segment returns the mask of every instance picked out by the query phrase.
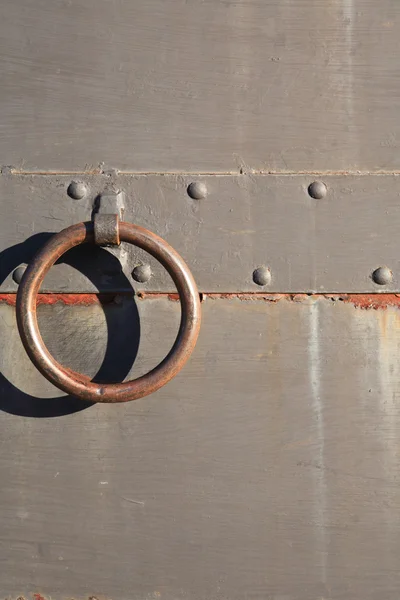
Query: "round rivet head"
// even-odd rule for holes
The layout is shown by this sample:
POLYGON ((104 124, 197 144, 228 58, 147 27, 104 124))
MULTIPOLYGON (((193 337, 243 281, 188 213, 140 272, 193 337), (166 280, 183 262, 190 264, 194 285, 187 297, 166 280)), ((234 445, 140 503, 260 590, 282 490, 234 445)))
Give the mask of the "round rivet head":
POLYGON ((132 273, 134 280, 141 283, 145 283, 151 279, 152 273, 150 265, 144 264, 146 265, 139 265, 135 267, 132 273))
POLYGON ((70 183, 70 184, 67 191, 68 195, 73 199, 79 200, 84 198, 86 195, 88 191, 88 189, 85 183, 79 182, 74 182, 74 181, 70 183))
POLYGON ((26 270, 26 265, 21 265, 15 269, 12 275, 12 277, 15 283, 20 284, 21 281, 24 274, 26 270))
POLYGON ((372 278, 375 283, 379 285, 386 285, 390 284, 393 280, 393 274, 391 270, 387 267, 386 266, 382 266, 374 270, 372 274, 372 278))
POLYGON ((314 181, 314 182, 310 184, 308 188, 308 192, 311 197, 315 199, 321 199, 325 197, 327 193, 327 188, 325 184, 321 181, 314 181))
POLYGON ((190 183, 187 189, 188 195, 193 199, 197 199, 197 200, 205 198, 207 195, 207 188, 205 183, 203 182, 194 182, 190 183))
POLYGON ((253 271, 253 279, 254 283, 260 286, 265 286, 270 284, 271 280, 271 272, 269 268, 265 266, 261 266, 259 267, 253 271))

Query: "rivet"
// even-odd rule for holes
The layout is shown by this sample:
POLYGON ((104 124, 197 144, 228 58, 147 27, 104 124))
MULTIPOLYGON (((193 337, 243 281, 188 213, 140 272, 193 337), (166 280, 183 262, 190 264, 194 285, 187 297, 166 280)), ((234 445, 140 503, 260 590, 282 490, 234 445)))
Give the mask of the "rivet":
POLYGON ((15 283, 20 284, 21 281, 24 274, 26 270, 26 265, 21 265, 15 269, 12 275, 12 277, 15 283))
POLYGON ((314 182, 310 184, 308 188, 308 192, 311 197, 315 199, 321 199, 325 197, 327 193, 327 188, 325 184, 321 181, 314 181, 314 182))
POLYGON ((207 188, 205 183, 203 182, 194 182, 190 183, 187 189, 188 194, 192 199, 196 199, 197 200, 205 198, 207 195, 207 188))
POLYGON ((142 283, 146 283, 151 278, 152 274, 152 273, 150 265, 146 264, 144 265, 139 265, 134 268, 132 274, 133 278, 138 282, 142 283))
POLYGON ((68 187, 68 188, 67 192, 70 197, 76 200, 78 200, 83 199, 86 195, 88 191, 87 185, 82 182, 78 182, 72 181, 68 187))
POLYGON ((270 284, 271 282, 271 272, 269 268, 265 266, 261 266, 259 267, 253 271, 253 282, 260 286, 265 286, 270 284))
POLYGON ((375 283, 379 285, 386 285, 391 283, 393 279, 393 274, 391 270, 387 267, 386 266, 382 266, 374 270, 372 274, 372 278, 375 283))

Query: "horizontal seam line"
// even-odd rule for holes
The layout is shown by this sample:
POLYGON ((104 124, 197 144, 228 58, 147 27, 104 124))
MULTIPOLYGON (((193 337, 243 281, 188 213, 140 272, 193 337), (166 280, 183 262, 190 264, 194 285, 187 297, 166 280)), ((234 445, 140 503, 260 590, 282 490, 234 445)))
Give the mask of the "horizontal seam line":
MULTIPOLYGON (((123 171, 115 170, 115 176, 186 176, 247 176, 252 175, 269 176, 306 176, 310 175, 317 176, 357 176, 380 175, 400 175, 400 169, 398 170, 386 171, 382 170, 378 171, 290 171, 258 171, 254 170, 242 171, 201 172, 169 171, 162 172, 152 171, 123 171)), ((9 172, 11 175, 62 176, 105 176, 110 175, 110 171, 23 171, 11 168, 9 172)))

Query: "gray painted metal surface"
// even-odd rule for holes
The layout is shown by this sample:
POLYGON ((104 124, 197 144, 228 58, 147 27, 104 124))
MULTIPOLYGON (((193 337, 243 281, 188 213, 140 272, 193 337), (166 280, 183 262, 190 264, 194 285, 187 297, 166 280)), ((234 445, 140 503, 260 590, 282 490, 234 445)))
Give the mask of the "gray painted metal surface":
POLYGON ((128 0, 17 0, 2 0, 0 8, 1 33, 0 49, 2 80, 1 92, 0 156, 23 170, 83 171, 98 168, 100 163, 130 171, 236 171, 243 169, 291 171, 328 170, 396 170, 400 169, 398 101, 399 95, 398 70, 400 7, 396 0, 282 0, 151 0, 144 2, 128 0))
MULTIPOLYGON (((206 186, 207 196, 201 199, 191 199, 186 190, 194 178, 187 175, 112 176, 98 175, 80 177, 89 190, 82 200, 73 200, 67 195, 72 176, 9 175, 0 176, 0 203, 7 217, 0 225, 0 245, 1 291, 15 292, 17 288, 12 272, 22 263, 26 263, 51 233, 78 222, 90 220, 97 197, 106 189, 122 189, 125 193, 123 219, 145 227, 161 236, 181 254, 193 273, 201 292, 253 292, 261 289, 253 280, 253 271, 263 264, 271 270, 271 282, 262 288, 269 292, 364 292, 385 291, 400 292, 400 253, 398 241, 400 226, 400 175, 324 176, 327 192, 324 198, 313 199, 307 191, 314 178, 309 175, 270 175, 206 176, 194 179, 206 186), (388 267, 394 274, 386 285, 377 284, 371 274, 382 265, 388 267)), ((90 248, 74 251, 51 270, 42 290, 59 292, 126 291, 133 289, 148 291, 175 291, 169 276, 157 262, 134 247, 125 246, 111 255, 105 250, 90 248), (132 270, 142 264, 151 266, 152 277, 145 282, 134 282, 132 270)))
MULTIPOLYGON (((26 358, 17 334, 12 306, 0 304, 0 335, 7 340, 7 352, 1 352, 1 463, 1 596, 9 598, 39 592, 51 598, 104 598, 117 600, 196 598, 244 600, 272 598, 306 600, 317 598, 356 600, 397 599, 400 585, 398 558, 400 550, 399 441, 399 309, 365 310, 344 302, 312 297, 295 302, 282 299, 276 302, 207 299, 203 304, 203 326, 198 347, 187 367, 174 381, 151 397, 121 406, 94 405, 74 413, 80 405, 64 397, 42 379, 26 358)), ((102 378, 127 376, 141 340, 133 375, 146 371, 167 351, 178 329, 179 303, 161 299, 134 301, 122 298, 116 304, 83 306, 39 305, 40 323, 48 347, 65 364, 94 375, 103 364, 102 378)))
MULTIPOLYGON (((95 599, 104 600, 397 600, 400 583, 399 406, 399 314, 400 136, 398 59, 400 48, 400 4, 395 0, 180 0, 3 0, 0 4, 0 164, 5 166, 0 181, 0 440, 0 597, 95 599), (197 349, 181 375, 153 396, 125 405, 87 405, 56 390, 32 367, 22 348, 15 322, 15 295, 24 265, 52 233, 90 217, 101 193, 125 191, 123 218, 148 228, 165 238, 187 261, 203 294, 203 324, 197 349), (278 296, 272 292, 381 292, 392 292, 386 297, 278 296)), ((92 247, 72 253, 50 271, 43 290, 63 293, 40 298, 39 319, 44 341, 61 363, 109 383, 145 373, 167 354, 178 329, 179 303, 146 292, 171 292, 174 288, 161 267, 137 251, 123 247, 112 251, 92 247), (102 299, 70 293, 95 291, 121 293, 102 299), (131 296, 132 286, 144 299, 131 296)))

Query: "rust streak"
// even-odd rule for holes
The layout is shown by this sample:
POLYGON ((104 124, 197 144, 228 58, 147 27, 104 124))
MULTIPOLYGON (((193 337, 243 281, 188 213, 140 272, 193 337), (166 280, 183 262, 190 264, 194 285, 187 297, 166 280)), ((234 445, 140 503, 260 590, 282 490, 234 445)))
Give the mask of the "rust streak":
MULTIPOLYGON (((286 301, 296 303, 301 303, 305 302, 311 298, 317 300, 321 299, 336 302, 342 302, 352 304, 357 308, 366 309, 385 309, 389 306, 400 306, 400 294, 388 293, 362 294, 316 294, 294 293, 282 293, 248 292, 244 293, 236 292, 230 292, 226 293, 199 293, 202 303, 207 299, 214 300, 228 300, 237 299, 241 301, 261 301, 271 303, 276 303, 282 301, 286 301)), ((178 294, 155 292, 141 292, 136 296, 142 300, 149 299, 167 299, 173 301, 179 301, 178 294)))
POLYGON ((340 295, 339 300, 344 302, 353 304, 355 307, 363 309, 372 309, 376 310, 381 309, 385 309, 390 306, 400 307, 400 294, 380 293, 382 294, 350 294, 340 295))
MULTIPOLYGON (((37 298, 37 305, 53 305, 59 303, 66 305, 78 305, 87 306, 97 304, 107 304, 112 302, 115 300, 116 294, 71 294, 47 293, 45 294, 39 294, 37 298)), ((9 293, 11 294, 0 294, 0 302, 14 307, 16 303, 16 294, 9 293)))
MULTIPOLYGON (((32 597, 32 600, 51 600, 49 596, 44 596, 40 593, 33 593, 33 596, 29 595, 29 598, 28 598, 24 596, 18 596, 16 600, 28 600, 32 597)), ((90 596, 85 598, 87 598, 87 600, 98 600, 97 596, 90 596)), ((71 598, 69 596, 67 597, 71 599, 69 600, 74 600, 71 598)))
MULTIPOLYGON (((171 301, 179 301, 179 294, 177 293, 153 292, 138 292, 136 295, 137 298, 141 300, 150 299, 167 299, 171 301)), ((199 294, 201 300, 202 294, 199 294)))
MULTIPOLYGON (((390 293, 360 294, 315 294, 293 293, 273 293, 257 292, 251 293, 229 292, 227 293, 200 293, 200 299, 203 303, 206 299, 215 300, 229 300, 236 299, 242 301, 258 301, 270 303, 285 301, 295 303, 303 303, 310 299, 319 299, 350 304, 361 309, 383 310, 390 306, 400 307, 400 294, 390 293)), ((37 305, 53 305, 59 303, 69 306, 85 306, 110 304, 123 297, 127 298, 134 297, 140 300, 155 299, 164 299, 175 302, 179 301, 179 293, 163 292, 142 292, 134 293, 128 292, 124 293, 83 293, 79 294, 63 293, 47 293, 37 295, 37 305)), ((16 293, 2 293, 0 297, 0 302, 12 306, 16 305, 16 293)))

